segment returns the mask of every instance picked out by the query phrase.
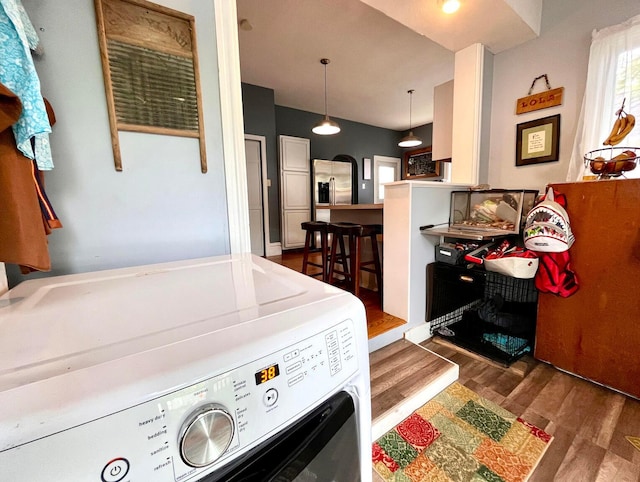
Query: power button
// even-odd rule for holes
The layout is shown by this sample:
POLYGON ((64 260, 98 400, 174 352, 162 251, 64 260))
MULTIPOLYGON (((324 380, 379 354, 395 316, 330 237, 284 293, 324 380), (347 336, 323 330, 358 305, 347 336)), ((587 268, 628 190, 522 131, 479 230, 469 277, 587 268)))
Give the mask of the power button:
POLYGON ((127 459, 123 458, 119 458, 109 461, 103 469, 101 476, 103 482, 118 482, 122 480, 127 474, 129 470, 129 463, 127 459))

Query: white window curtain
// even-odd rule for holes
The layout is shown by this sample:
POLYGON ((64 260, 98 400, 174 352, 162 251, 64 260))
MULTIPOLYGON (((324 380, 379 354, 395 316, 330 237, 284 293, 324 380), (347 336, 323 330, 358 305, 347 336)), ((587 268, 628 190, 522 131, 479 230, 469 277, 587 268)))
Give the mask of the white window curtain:
MULTIPOLYGON (((637 125, 619 146, 640 147, 640 14, 621 24, 593 31, 588 68, 587 82, 567 176, 567 181, 578 181, 582 179, 584 168, 584 156, 591 151, 605 147, 602 142, 607 138, 616 118, 615 114, 626 98, 624 110, 638 117, 637 125)), ((625 173, 625 177, 640 177, 640 165, 635 170, 625 173)))

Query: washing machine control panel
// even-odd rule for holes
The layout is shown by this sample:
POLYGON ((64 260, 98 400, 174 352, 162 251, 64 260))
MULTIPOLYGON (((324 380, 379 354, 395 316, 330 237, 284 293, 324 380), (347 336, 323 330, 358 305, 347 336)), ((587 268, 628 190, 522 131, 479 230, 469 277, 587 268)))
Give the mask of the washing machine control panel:
POLYGON ((213 471, 266 440, 293 422, 341 387, 358 372, 359 364, 353 321, 348 319, 330 328, 233 369, 123 410, 0 453, 0 466, 21 467, 13 481, 66 480, 100 480, 104 482, 180 481, 195 480, 213 471), (46 453, 46 463, 38 464, 32 462, 41 458, 46 453))

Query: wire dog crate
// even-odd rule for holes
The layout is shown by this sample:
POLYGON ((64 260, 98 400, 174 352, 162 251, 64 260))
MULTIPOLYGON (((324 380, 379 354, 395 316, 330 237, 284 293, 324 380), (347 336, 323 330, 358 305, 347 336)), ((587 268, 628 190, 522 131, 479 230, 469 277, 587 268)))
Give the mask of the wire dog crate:
POLYGON ((427 305, 426 320, 430 322, 430 330, 432 334, 443 337, 456 344, 499 362, 508 365, 532 350, 535 338, 535 327, 537 311, 537 292, 533 279, 524 279, 514 278, 476 268, 468 269, 462 266, 456 266, 439 263, 432 263, 427 266, 427 305))

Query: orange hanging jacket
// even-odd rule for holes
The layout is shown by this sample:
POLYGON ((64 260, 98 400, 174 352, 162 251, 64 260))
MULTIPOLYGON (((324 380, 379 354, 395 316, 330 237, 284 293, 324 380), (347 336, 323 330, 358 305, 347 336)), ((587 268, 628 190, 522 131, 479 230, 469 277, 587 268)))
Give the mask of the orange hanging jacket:
MULTIPOLYGON (((20 265, 23 273, 27 273, 33 270, 49 271, 51 266, 46 237, 51 228, 62 227, 53 210, 46 207, 50 205, 46 199, 42 182, 42 173, 33 167, 33 161, 25 157, 18 151, 11 127, 19 118, 22 108, 20 99, 4 85, 0 83, 0 262, 20 265), (41 209, 41 199, 46 204, 41 209), (43 212, 51 212, 43 218, 43 212)), ((51 125, 56 121, 52 111, 48 109, 51 125)))

